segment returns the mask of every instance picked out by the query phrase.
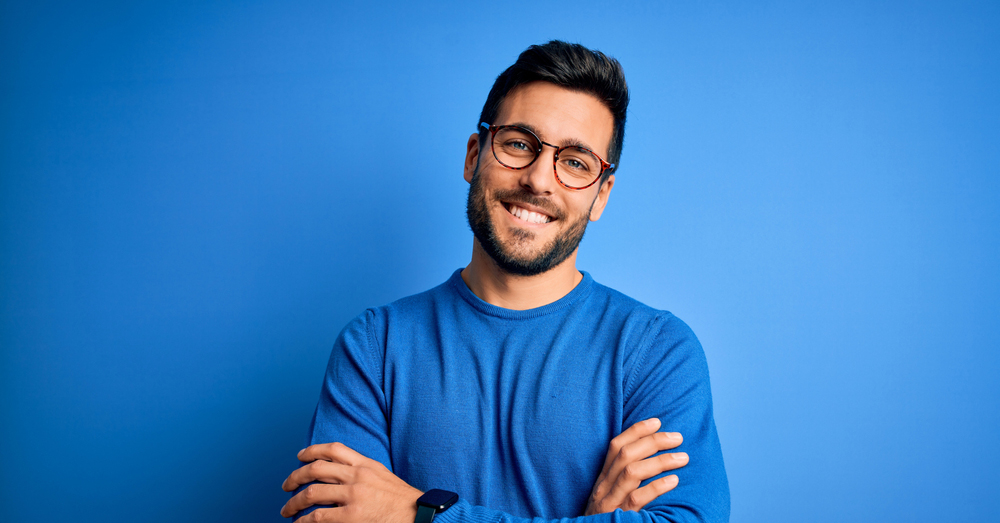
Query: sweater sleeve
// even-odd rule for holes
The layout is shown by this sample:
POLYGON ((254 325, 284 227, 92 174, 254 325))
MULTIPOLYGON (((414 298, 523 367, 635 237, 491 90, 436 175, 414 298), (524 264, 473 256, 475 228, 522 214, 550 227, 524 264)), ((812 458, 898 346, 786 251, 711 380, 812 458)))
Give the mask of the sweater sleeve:
POLYGON ((637 422, 653 417, 661 419, 663 431, 680 432, 685 441, 676 451, 686 451, 690 457, 689 464, 681 469, 659 475, 677 474, 680 481, 676 488, 658 498, 637 512, 617 510, 611 513, 552 520, 540 518, 522 518, 462 501, 437 517, 435 523, 542 523, 546 522, 579 523, 627 523, 728 522, 730 509, 729 490, 718 436, 714 422, 707 364, 703 349, 692 331, 685 323, 668 313, 662 313, 651 321, 638 348, 626 361, 626 373, 623 429, 637 422))
POLYGON ((308 444, 340 442, 368 457, 378 461, 391 470, 389 451, 389 433, 387 421, 387 406, 382 384, 382 355, 378 349, 373 326, 373 311, 368 310, 347 324, 334 344, 323 381, 320 397, 308 434, 308 444))
POLYGON ((713 522, 728 521, 730 505, 729 491, 719 438, 714 421, 708 368, 704 351, 691 329, 682 321, 669 313, 661 313, 651 322, 644 347, 637 351, 626 379, 623 415, 623 428, 653 416, 661 419, 661 431, 682 433, 684 442, 675 451, 685 451, 690 457, 689 464, 680 469, 659 475, 677 474, 679 486, 648 504, 646 509, 663 515, 670 521, 698 521, 713 522))
MULTIPOLYGON (((382 384, 382 355, 378 350, 372 325, 374 313, 369 309, 346 325, 334 344, 324 377, 317 407, 308 430, 307 445, 322 443, 339 442, 369 458, 380 462, 392 471, 392 466, 389 451, 389 433, 386 412, 387 406, 382 384)), ((295 515, 297 519, 323 506, 314 506, 295 515)), ((300 492, 307 484, 295 491, 300 492)))

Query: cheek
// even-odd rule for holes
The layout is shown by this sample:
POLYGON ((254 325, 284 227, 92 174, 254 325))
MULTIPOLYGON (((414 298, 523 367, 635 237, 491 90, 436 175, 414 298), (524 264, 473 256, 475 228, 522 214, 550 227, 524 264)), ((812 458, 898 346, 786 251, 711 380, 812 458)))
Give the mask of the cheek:
POLYGON ((597 194, 585 190, 586 194, 577 195, 580 197, 574 199, 573 204, 575 209, 577 209, 577 215, 581 216, 590 217, 595 209, 594 208, 597 194))

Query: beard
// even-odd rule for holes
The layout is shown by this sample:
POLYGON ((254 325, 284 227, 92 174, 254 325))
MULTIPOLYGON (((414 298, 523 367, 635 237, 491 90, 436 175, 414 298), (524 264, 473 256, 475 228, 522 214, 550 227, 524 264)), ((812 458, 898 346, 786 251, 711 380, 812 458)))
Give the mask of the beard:
MULTIPOLYGON (((509 233, 512 237, 509 245, 505 245, 498 236, 495 225, 490 216, 487 204, 487 198, 477 166, 470 185, 467 203, 467 216, 470 228, 482 247, 504 272, 514 275, 525 276, 532 276, 546 272, 560 264, 576 250, 583 237, 589 220, 589 211, 568 226, 566 230, 533 256, 517 256, 514 249, 519 245, 526 245, 535 238, 535 232, 518 228, 510 228, 509 233)), ((549 201, 533 195, 522 189, 496 191, 490 196, 493 200, 532 205, 543 209, 558 221, 566 219, 565 214, 556 210, 549 201)))

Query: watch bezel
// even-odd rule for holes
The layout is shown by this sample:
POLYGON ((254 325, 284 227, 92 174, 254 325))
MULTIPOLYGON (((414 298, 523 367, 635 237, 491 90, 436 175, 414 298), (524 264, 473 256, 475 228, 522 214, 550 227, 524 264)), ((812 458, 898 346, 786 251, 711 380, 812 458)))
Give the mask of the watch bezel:
POLYGON ((424 506, 435 509, 436 512, 442 512, 454 504, 459 499, 456 493, 439 489, 432 489, 425 492, 417 501, 418 506, 424 506))

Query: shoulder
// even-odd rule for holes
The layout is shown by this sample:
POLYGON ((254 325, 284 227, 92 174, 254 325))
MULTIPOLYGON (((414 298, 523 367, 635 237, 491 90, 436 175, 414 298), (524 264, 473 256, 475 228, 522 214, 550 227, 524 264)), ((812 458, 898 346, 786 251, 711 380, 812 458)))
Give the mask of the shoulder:
POLYGON ((370 308, 364 313, 370 316, 370 320, 376 323, 383 322, 394 317, 403 317, 416 320, 447 303, 453 302, 457 299, 461 299, 454 286, 454 276, 441 284, 422 292, 401 298, 387 304, 377 307, 370 308))
POLYGON ((639 301, 621 292, 601 284, 593 282, 593 291, 588 299, 593 307, 601 309, 604 313, 606 320, 619 321, 625 324, 629 331, 640 331, 634 333, 648 339, 652 337, 683 338, 691 338, 697 341, 692 330, 686 323, 669 311, 654 308, 639 301))
POLYGON ((411 325, 415 326, 426 325, 436 316, 443 307, 449 307, 462 299, 455 287, 455 274, 449 279, 437 286, 422 292, 401 298, 387 304, 367 309, 357 316, 344 328, 344 332, 359 333, 364 330, 370 338, 372 345, 377 347, 383 345, 390 328, 404 328, 411 325))
POLYGON ((705 368, 705 356, 700 342, 689 325, 671 312, 654 308, 611 288, 595 283, 594 290, 590 299, 601 312, 602 329, 616 329, 621 348, 625 351, 623 362, 630 381, 638 379, 640 375, 658 370, 667 373, 690 367, 705 368))
POLYGON ((393 331, 403 331, 422 328, 432 324, 430 320, 442 303, 449 300, 449 294, 454 294, 449 288, 450 280, 438 286, 423 292, 402 298, 385 305, 368 308, 349 321, 340 332, 331 354, 330 367, 349 361, 356 366, 368 368, 371 372, 380 373, 386 358, 387 341, 393 331))

